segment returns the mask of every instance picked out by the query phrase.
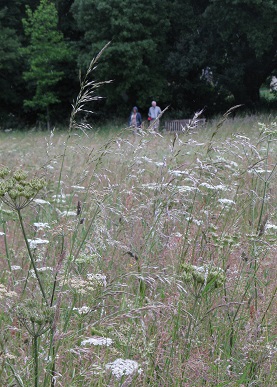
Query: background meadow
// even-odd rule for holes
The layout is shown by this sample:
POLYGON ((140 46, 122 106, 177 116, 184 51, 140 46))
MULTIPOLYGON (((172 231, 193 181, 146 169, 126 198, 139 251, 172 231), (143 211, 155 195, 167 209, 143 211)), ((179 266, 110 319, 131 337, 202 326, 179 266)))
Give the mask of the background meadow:
POLYGON ((34 132, 0 132, 0 164, 10 170, 1 173, 1 237, 0 322, 1 326, 0 385, 8 386, 275 386, 277 377, 276 362, 276 238, 277 234, 276 159, 276 116, 226 117, 211 120, 205 128, 200 128, 178 135, 145 131, 138 135, 123 127, 109 127, 105 131, 73 129, 68 131, 34 132), (9 184, 14 184, 13 189, 32 186, 32 194, 12 194, 9 184), (41 179, 41 186, 34 185, 33 178, 41 179))

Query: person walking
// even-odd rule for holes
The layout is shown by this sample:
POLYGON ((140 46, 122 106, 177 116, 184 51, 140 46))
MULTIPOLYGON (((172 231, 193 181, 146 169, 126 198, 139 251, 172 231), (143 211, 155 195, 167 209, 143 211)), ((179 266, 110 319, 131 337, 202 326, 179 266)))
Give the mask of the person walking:
POLYGON ((128 126, 134 128, 134 133, 136 133, 140 130, 142 122, 142 118, 140 113, 138 112, 138 108, 135 106, 134 106, 130 115, 129 117, 128 126))
POLYGON ((158 118, 161 113, 161 109, 158 105, 157 107, 156 101, 152 101, 151 107, 149 108, 148 115, 149 125, 152 125, 151 121, 155 121, 153 125, 153 128, 156 132, 159 128, 159 118, 158 118))
POLYGON ((132 110, 129 118, 128 125, 132 128, 134 128, 134 133, 138 133, 140 131, 142 122, 141 115, 139 112, 137 107, 135 105, 132 110))

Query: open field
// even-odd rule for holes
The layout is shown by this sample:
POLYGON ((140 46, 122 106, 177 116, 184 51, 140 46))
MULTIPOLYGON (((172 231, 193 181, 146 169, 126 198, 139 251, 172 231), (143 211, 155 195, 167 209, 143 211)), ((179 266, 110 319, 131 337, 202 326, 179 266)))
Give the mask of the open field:
POLYGON ((277 378, 276 270, 277 232, 277 194, 276 190, 277 136, 276 116, 250 117, 211 121, 208 126, 179 136, 165 134, 161 136, 146 132, 135 136, 130 130, 97 132, 21 132, 0 133, 0 168, 1 227, 0 231, 1 277, 0 283, 1 323, 0 386, 182 386, 186 387, 215 386, 275 386, 277 378))

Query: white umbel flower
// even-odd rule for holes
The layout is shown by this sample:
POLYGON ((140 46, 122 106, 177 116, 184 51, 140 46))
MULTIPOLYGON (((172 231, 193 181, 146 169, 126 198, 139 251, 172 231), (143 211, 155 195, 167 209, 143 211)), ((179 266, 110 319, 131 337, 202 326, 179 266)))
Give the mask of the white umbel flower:
POLYGON ((34 226, 35 227, 36 227, 38 231, 41 230, 45 229, 46 228, 50 228, 49 224, 47 223, 37 222, 33 224, 34 226))
POLYGON ((128 359, 124 360, 124 359, 119 358, 114 361, 114 362, 106 364, 106 369, 110 369, 112 373, 116 378, 120 379, 121 377, 131 375, 136 372, 140 373, 143 371, 142 370, 139 366, 139 365, 136 361, 128 359))
POLYGON ((34 239, 32 240, 28 239, 29 245, 30 243, 30 248, 32 249, 36 249, 38 245, 48 244, 49 242, 48 240, 44 239, 36 238, 38 239, 34 239))
POLYGON ((42 199, 34 199, 33 202, 35 202, 35 203, 43 205, 44 204, 51 204, 49 202, 42 199))
POLYGON ((235 205, 235 202, 232 200, 225 198, 220 198, 222 199, 218 199, 218 202, 223 205, 228 206, 235 205))
POLYGON ((109 338, 101 337, 100 337, 94 336, 96 337, 89 338, 85 340, 84 339, 81 343, 82 346, 88 345, 87 344, 91 345, 100 346, 110 346, 113 342, 113 340, 109 338))

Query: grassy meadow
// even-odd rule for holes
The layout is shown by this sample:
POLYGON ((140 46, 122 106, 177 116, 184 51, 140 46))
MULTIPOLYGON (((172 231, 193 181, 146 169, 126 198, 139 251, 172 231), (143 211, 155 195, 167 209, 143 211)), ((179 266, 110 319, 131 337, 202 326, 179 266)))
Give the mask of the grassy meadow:
POLYGON ((277 198, 276 186, 277 140, 276 116, 220 117, 197 129, 178 135, 146 131, 136 136, 127 128, 84 131, 72 128, 68 131, 36 132, 0 132, 0 217, 1 221, 0 238, 1 269, 0 280, 0 386, 169 386, 197 387, 204 386, 276 386, 277 374, 276 274, 277 198))

